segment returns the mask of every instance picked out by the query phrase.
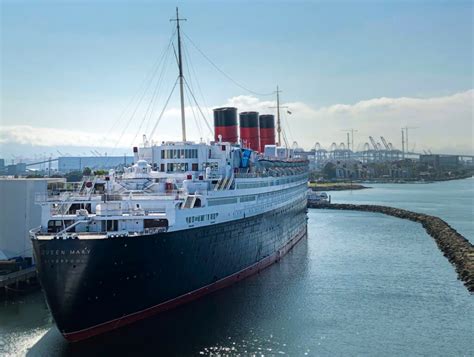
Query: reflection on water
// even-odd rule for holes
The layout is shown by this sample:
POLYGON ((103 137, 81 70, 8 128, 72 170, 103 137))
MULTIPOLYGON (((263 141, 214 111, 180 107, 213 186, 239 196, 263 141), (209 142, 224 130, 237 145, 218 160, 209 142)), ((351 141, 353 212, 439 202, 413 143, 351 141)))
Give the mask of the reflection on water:
POLYGON ((15 300, 2 301, 0 307, 0 356, 5 355, 21 355, 25 353, 27 349, 35 344, 51 328, 52 320, 41 292, 36 292, 19 298, 15 300))
MULTIPOLYGON (((32 294, 17 302, 0 305, 0 348, 6 355, 50 356, 141 355, 261 355, 270 356, 289 355, 293 356, 316 355, 474 355, 472 343, 474 312, 474 301, 462 284, 458 281, 454 270, 419 224, 373 213, 309 210, 308 239, 301 242, 282 260, 259 274, 228 288, 187 305, 106 335, 74 344, 68 344, 53 325, 41 294, 32 294)), ((447 204, 455 203, 462 192, 453 191, 447 204)), ((362 191, 374 195, 377 189, 362 191)), ((461 216, 461 224, 468 225, 461 216)))

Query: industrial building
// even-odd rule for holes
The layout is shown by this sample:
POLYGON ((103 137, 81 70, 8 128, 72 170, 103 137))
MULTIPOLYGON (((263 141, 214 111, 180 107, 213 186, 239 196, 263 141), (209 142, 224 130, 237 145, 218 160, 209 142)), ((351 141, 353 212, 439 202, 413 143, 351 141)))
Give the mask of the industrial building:
POLYGON ((26 172, 27 171, 25 163, 19 163, 15 164, 7 165, 4 170, 4 174, 10 176, 15 176, 24 175, 26 172))
POLYGON ((60 184, 66 180, 62 178, 37 178, 33 179, 19 178, 0 178, 0 202, 1 206, 0 223, 0 260, 16 257, 32 257, 32 248, 29 234, 29 230, 40 225, 41 221, 41 207, 35 203, 35 197, 46 194, 49 185, 60 184))
POLYGON ((454 169, 459 168, 460 162, 459 156, 455 155, 446 155, 430 154, 428 155, 420 155, 420 163, 428 165, 436 169, 454 169))
POLYGON ((89 167, 93 170, 102 169, 114 169, 120 167, 127 166, 133 164, 134 160, 132 156, 127 156, 103 156, 79 157, 81 156, 73 157, 67 157, 63 156, 58 158, 58 171, 62 173, 68 173, 74 171, 82 171, 85 167, 89 167))

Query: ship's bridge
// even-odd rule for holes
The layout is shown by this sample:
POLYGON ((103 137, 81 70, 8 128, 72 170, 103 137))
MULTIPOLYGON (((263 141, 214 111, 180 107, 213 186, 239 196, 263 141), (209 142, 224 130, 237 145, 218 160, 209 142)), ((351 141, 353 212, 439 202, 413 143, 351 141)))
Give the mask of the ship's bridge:
POLYGON ((205 172, 218 176, 226 174, 226 167, 237 168, 240 166, 241 150, 239 146, 234 146, 227 142, 217 142, 209 144, 204 143, 184 142, 164 142, 160 145, 154 145, 141 147, 135 152, 136 156, 136 160, 144 160, 151 164, 155 171, 166 173, 205 172))

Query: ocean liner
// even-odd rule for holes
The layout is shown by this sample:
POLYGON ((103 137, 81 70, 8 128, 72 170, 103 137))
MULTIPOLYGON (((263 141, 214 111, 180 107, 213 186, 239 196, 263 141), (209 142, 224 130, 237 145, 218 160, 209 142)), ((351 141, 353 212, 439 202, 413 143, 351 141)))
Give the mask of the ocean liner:
MULTIPOLYGON (((183 140, 133 148, 135 163, 120 174, 112 170, 105 176, 85 179, 76 190, 57 193, 51 192, 37 199, 42 208, 41 226, 31 230, 34 253, 39 279, 49 307, 59 330, 68 341, 77 341, 97 335, 188 302, 249 276, 276 262, 306 235, 306 217, 308 162, 293 156, 291 150, 275 145, 275 119, 273 115, 260 115, 256 112, 238 112, 237 108, 214 108, 214 141, 194 143, 186 140, 183 94, 181 81, 181 99, 183 140)), ((179 20, 177 16, 179 78, 182 82, 182 68, 179 20)))

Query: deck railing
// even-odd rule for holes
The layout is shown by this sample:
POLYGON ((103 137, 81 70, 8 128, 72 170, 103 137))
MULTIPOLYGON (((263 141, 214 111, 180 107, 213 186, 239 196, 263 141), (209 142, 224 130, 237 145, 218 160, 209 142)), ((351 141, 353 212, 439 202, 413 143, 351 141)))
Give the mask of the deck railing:
POLYGON ((180 190, 172 190, 161 192, 146 192, 142 191, 136 192, 131 191, 118 194, 95 193, 91 194, 87 193, 73 191, 64 192, 58 195, 49 192, 45 193, 43 192, 35 194, 35 204, 48 203, 78 203, 90 201, 100 202, 115 201, 128 201, 131 195, 132 199, 136 200, 145 199, 156 196, 162 198, 176 198, 180 199, 184 197, 184 192, 181 188, 180 190), (100 197, 100 201, 96 199, 100 197))

